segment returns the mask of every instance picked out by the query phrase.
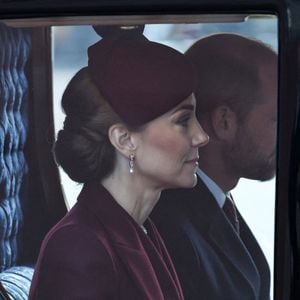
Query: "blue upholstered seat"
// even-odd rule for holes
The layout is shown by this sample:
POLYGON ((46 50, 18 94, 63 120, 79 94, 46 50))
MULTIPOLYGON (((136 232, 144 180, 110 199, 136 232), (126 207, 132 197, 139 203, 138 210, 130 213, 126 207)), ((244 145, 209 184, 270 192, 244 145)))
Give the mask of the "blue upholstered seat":
POLYGON ((34 270, 32 267, 22 266, 17 266, 8 269, 1 273, 0 274, 0 279, 3 285, 11 299, 22 300, 27 300, 28 298, 28 293, 30 286, 34 270))
POLYGON ((0 280, 11 298, 19 300, 27 299, 31 280, 33 272, 33 268, 28 266, 20 266, 20 259, 21 251, 20 242, 23 225, 23 217, 22 202, 27 194, 23 192, 25 179, 28 169, 24 154, 24 148, 27 136, 28 100, 28 85, 26 77, 24 73, 25 65, 29 57, 30 45, 30 36, 28 31, 20 29, 12 29, 2 25, 0 27, 0 280))

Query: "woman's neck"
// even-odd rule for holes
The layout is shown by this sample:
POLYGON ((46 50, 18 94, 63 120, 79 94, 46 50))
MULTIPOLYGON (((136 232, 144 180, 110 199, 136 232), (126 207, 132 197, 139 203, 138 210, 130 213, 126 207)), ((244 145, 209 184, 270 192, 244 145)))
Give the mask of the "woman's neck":
POLYGON ((160 196, 161 190, 155 189, 148 186, 148 187, 134 174, 122 175, 121 176, 122 172, 118 173, 114 172, 114 173, 110 175, 101 182, 105 188, 109 191, 115 200, 122 208, 126 210, 129 215, 140 225, 142 225, 149 215, 157 202, 160 196))

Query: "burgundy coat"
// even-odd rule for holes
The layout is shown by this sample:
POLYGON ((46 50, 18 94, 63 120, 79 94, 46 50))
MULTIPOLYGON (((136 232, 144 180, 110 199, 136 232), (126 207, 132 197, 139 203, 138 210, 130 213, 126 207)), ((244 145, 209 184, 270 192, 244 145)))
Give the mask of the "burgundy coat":
POLYGON ((121 208, 104 187, 95 183, 85 185, 79 196, 77 203, 63 219, 49 232, 43 242, 34 275, 29 298, 31 300, 58 300, 62 299, 71 300, 82 299, 86 300, 113 299, 140 300, 144 299, 161 300, 172 300, 183 299, 181 288, 172 263, 160 236, 152 222, 147 219, 145 226, 149 232, 147 236, 127 212, 121 208))

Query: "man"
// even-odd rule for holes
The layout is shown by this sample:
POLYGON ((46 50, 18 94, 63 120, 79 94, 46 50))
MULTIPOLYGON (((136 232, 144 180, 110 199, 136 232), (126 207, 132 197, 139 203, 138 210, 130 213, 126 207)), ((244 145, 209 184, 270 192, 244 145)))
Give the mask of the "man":
POLYGON ((197 116, 201 124, 210 137, 210 142, 199 151, 199 159, 198 182, 195 188, 191 189, 172 190, 164 192, 152 216, 167 246, 173 260, 187 300, 262 300, 269 299, 270 287, 270 274, 267 262, 254 236, 234 205, 230 192, 237 184, 241 177, 263 181, 273 178, 275 173, 276 152, 277 80, 277 55, 267 46, 259 42, 235 34, 217 34, 199 40, 185 54, 194 65, 198 77, 195 95, 197 100, 197 116))

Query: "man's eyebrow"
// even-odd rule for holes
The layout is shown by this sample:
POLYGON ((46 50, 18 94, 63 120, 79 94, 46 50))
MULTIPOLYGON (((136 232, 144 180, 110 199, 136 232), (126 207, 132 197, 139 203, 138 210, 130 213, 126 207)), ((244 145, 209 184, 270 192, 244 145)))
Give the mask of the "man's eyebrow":
POLYGON ((189 110, 194 111, 195 107, 194 105, 190 104, 184 104, 180 106, 174 111, 172 112, 175 113, 181 110, 189 110))

